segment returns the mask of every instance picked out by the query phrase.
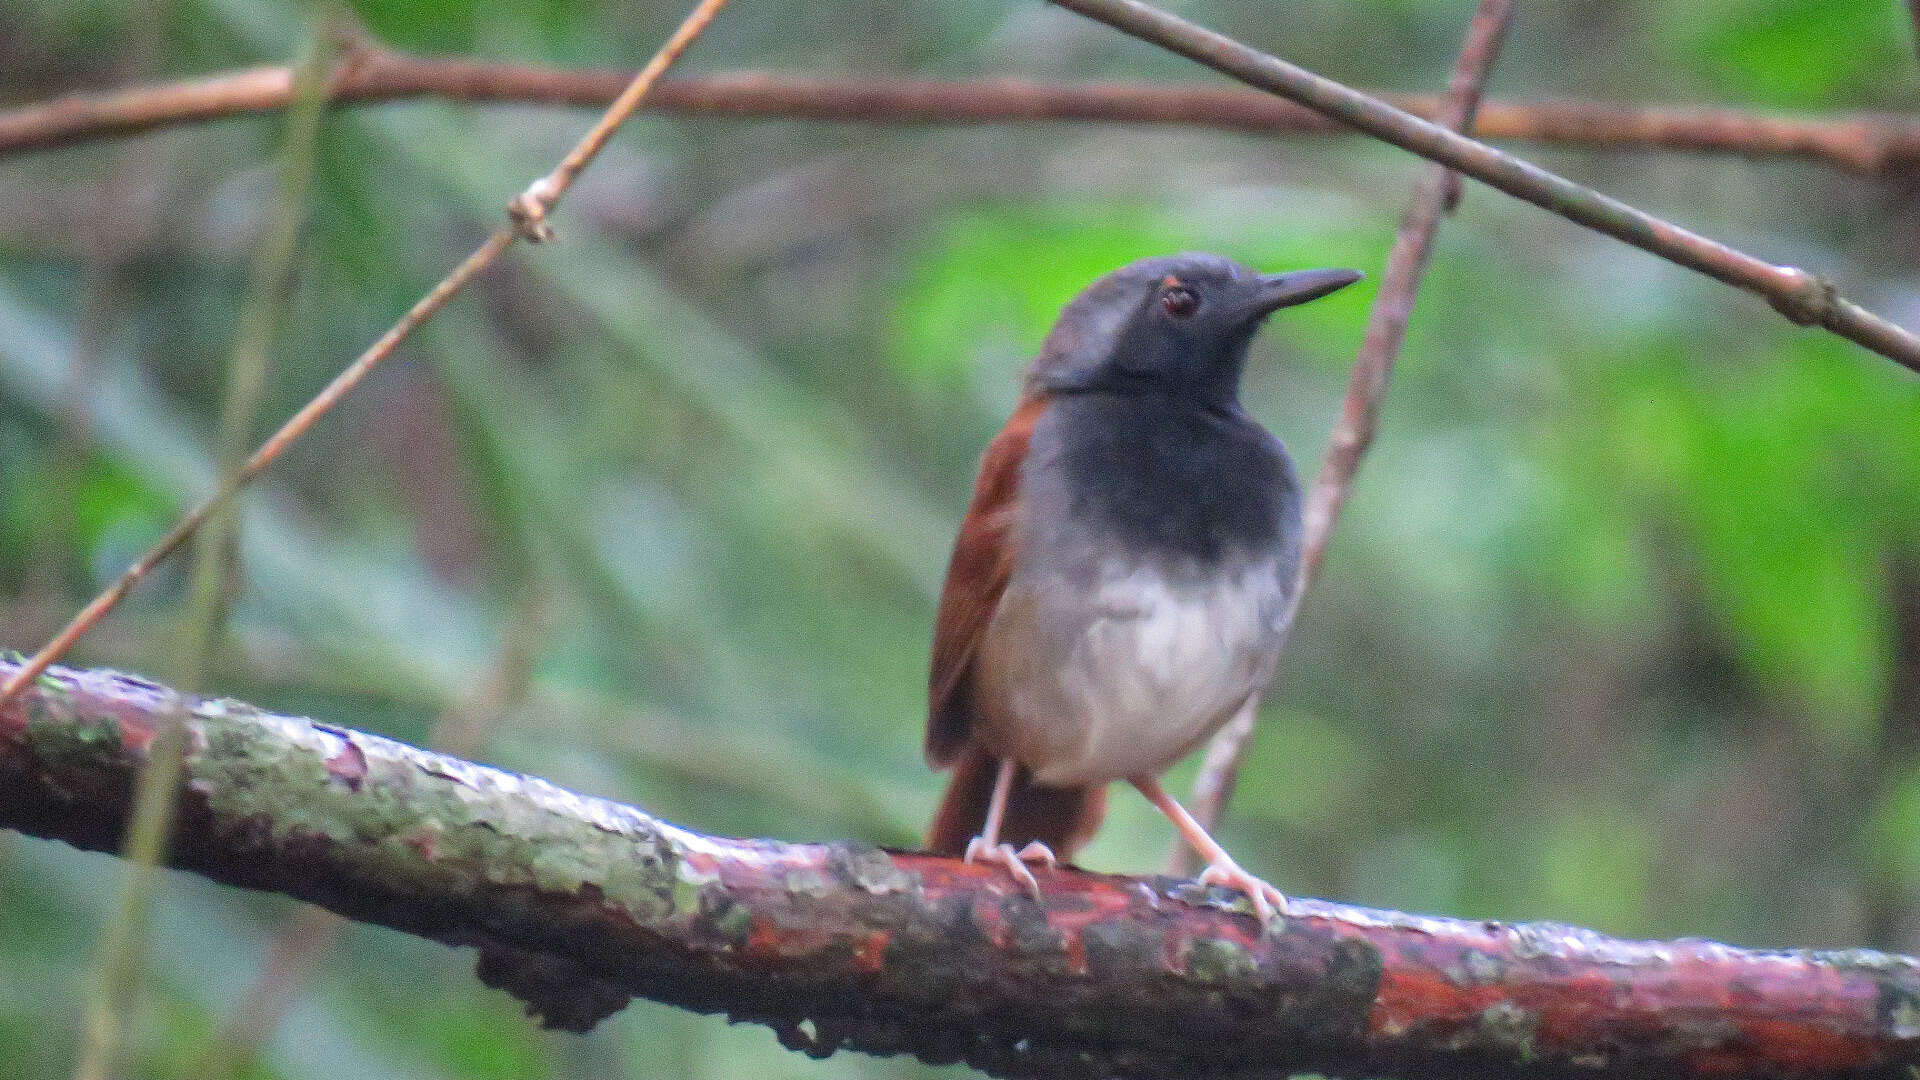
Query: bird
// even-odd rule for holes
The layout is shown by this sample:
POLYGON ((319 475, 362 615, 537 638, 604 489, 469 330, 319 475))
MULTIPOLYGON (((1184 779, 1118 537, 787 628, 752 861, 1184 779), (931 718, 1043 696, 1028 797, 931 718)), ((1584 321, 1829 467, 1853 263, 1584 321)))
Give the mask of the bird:
POLYGON ((954 771, 926 835, 927 850, 1003 867, 1038 900, 1041 890, 1029 865, 1056 867, 1090 840, 1104 817, 1108 785, 1125 780, 1160 810, 1207 864, 1198 881, 1244 892, 1263 922, 1286 910, 1285 894, 1243 868, 1161 785, 1159 776, 1241 712, 1254 710, 1273 676, 1294 606, 1303 534, 1301 489, 1285 445, 1242 407, 1239 388, 1251 341, 1271 313, 1339 291, 1364 276, 1353 269, 1315 269, 1263 274, 1220 255, 1192 253, 1136 260, 1097 279, 1066 305, 1031 363, 1011 417, 984 450, 971 498, 952 550, 933 631, 925 753, 930 766, 954 771))

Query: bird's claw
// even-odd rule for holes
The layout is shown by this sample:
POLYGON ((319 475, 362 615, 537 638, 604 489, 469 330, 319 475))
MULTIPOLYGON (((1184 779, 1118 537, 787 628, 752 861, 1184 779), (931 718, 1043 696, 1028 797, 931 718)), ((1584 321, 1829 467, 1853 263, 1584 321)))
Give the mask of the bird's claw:
POLYGON ((1010 843, 989 844, 983 837, 976 836, 969 843, 963 858, 966 863, 983 862, 1003 866, 1017 882, 1023 885, 1037 902, 1041 899, 1040 885, 1027 863, 1041 863, 1050 869, 1057 867, 1057 860, 1053 852, 1045 845, 1035 840, 1016 852, 1010 843))
POLYGON ((1221 885, 1241 892, 1247 895, 1262 923, 1271 923, 1277 915, 1282 917, 1288 913, 1288 899, 1274 886, 1251 874, 1232 861, 1211 863, 1198 877, 1197 881, 1201 886, 1221 885))
POLYGON ((1018 851, 1017 858, 1024 863, 1042 863, 1050 870, 1057 869, 1058 861, 1055 855, 1047 845, 1036 840, 1030 842, 1018 851))

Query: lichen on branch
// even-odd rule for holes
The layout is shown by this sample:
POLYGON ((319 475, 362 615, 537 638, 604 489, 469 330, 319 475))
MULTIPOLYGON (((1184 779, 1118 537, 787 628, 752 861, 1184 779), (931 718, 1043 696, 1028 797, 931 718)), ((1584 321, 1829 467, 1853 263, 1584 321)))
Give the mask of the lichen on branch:
POLYGON ((1126 878, 1065 869, 1044 875, 1038 904, 989 868, 856 844, 799 844, 702 836, 625 805, 357 731, 223 701, 183 701, 170 689, 131 675, 55 668, 0 712, 0 825, 96 850, 117 849, 134 779, 162 718, 184 707, 190 740, 171 864, 230 884, 285 893, 361 920, 482 951, 481 976, 519 995, 552 1025, 582 1030, 635 995, 769 1025, 789 1047, 820 1055, 842 1048, 969 1063, 1005 1077, 1277 1075, 1304 1070, 1351 1076, 1904 1076, 1920 1059, 1920 964, 1872 952, 1754 952, 1702 941, 1622 942, 1570 927, 1433 919, 1303 900, 1283 923, 1264 929, 1228 895, 1167 878, 1126 878))

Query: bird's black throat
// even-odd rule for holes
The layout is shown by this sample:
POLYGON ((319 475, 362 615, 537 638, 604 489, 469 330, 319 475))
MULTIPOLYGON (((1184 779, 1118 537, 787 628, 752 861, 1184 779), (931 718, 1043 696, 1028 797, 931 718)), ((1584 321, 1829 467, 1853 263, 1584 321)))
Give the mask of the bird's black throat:
POLYGON ((1135 555, 1188 563, 1203 571, 1245 555, 1275 553, 1288 562, 1300 532, 1300 493, 1290 458, 1279 440, 1248 416, 1236 401, 1207 400, 1146 388, 1059 393, 1035 435, 1035 450, 1054 461, 1054 478, 1070 507, 1068 518, 1114 538, 1135 555))

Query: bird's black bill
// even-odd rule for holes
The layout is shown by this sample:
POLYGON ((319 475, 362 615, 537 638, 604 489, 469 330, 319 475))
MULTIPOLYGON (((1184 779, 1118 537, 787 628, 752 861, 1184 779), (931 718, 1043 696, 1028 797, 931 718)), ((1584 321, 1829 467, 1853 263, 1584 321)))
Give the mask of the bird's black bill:
POLYGON ((1327 295, 1362 279, 1365 274, 1349 269, 1312 269, 1262 276, 1255 305, 1259 314, 1263 316, 1279 309, 1305 303, 1327 295))

